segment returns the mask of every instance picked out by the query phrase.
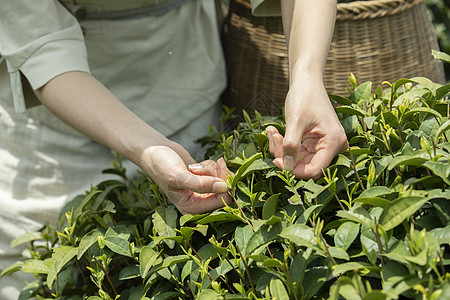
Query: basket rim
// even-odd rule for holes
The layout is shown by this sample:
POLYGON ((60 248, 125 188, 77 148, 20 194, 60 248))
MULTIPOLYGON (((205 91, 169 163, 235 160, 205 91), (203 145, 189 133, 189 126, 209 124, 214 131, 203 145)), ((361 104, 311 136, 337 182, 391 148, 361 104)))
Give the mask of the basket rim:
MULTIPOLYGON (((344 21, 368 19, 372 19, 397 14, 406 10, 424 1, 424 0, 359 0, 346 3, 337 3, 336 21, 344 21)), ((250 9, 251 9, 250 0, 231 0, 250 9)))

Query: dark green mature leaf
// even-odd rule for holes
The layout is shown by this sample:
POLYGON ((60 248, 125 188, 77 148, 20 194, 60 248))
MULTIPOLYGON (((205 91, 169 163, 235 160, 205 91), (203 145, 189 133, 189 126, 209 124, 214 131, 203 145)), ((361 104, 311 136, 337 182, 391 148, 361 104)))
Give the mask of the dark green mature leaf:
POLYGON ((262 215, 263 219, 268 219, 276 213, 278 204, 278 199, 280 195, 279 192, 278 194, 274 194, 269 197, 265 202, 263 206, 263 208, 262 215))
POLYGON ((427 161, 427 158, 417 156, 401 155, 403 156, 398 156, 394 158, 393 158, 388 167, 388 170, 392 170, 394 168, 398 166, 419 166, 423 164, 423 163, 427 161))
POLYGON ((334 238, 335 246, 341 248, 345 250, 347 250, 359 234, 359 230, 360 224, 352 222, 345 222, 338 228, 334 236, 334 238))
POLYGON ((277 239, 282 231, 282 227, 281 223, 277 223, 272 226, 265 226, 261 227, 258 231, 254 232, 248 241, 245 248, 244 254, 246 255, 251 254, 257 249, 268 244, 269 243, 277 239))
POLYGON ((407 197, 402 197, 395 200, 385 207, 380 217, 379 223, 386 231, 390 230, 394 228, 400 224, 406 219, 410 217, 428 201, 428 198, 424 197, 412 196, 407 197))
POLYGON ((102 235, 102 237, 105 233, 105 230, 102 228, 98 228, 93 230, 88 233, 82 238, 78 247, 77 259, 80 260, 84 253, 96 242, 97 242, 98 236, 98 235, 102 235))
POLYGON ((294 224, 289 226, 282 230, 280 234, 281 237, 288 239, 293 242, 298 246, 302 246, 310 248, 315 248, 316 244, 314 232, 312 228, 306 225, 300 224, 294 224))
POLYGON ((348 106, 339 106, 335 108, 336 113, 340 113, 348 115, 354 115, 362 117, 366 116, 365 115, 365 114, 362 110, 348 106))
POLYGON ((374 227, 374 222, 372 218, 369 214, 368 211, 361 207, 356 207, 358 208, 352 208, 352 210, 347 211, 343 211, 341 210, 337 212, 337 216, 341 217, 341 218, 350 220, 358 223, 363 224, 369 227, 374 227))

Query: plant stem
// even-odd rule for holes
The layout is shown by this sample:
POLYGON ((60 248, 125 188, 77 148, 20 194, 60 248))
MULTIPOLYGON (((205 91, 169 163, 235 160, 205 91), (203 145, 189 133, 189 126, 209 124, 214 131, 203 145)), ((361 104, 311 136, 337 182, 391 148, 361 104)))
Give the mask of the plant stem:
POLYGON ((242 259, 247 275, 249 278, 250 283, 253 291, 256 296, 257 294, 257 292, 254 286, 249 270, 245 257, 240 250, 238 245, 236 245, 236 248, 240 255, 242 259))
POLYGON ((378 248, 379 248, 380 256, 380 260, 383 267, 385 262, 384 263, 383 252, 383 248, 381 242, 379 233, 378 229, 378 225, 376 217, 374 217, 375 226, 375 230, 374 231, 377 242, 378 248))
POLYGON ((350 147, 348 148, 349 152, 351 161, 351 166, 354 171, 356 177, 362 190, 365 191, 364 185, 363 184, 356 169, 356 166, 354 158, 350 147))
POLYGON ((249 289, 250 288, 247 283, 245 279, 239 271, 235 268, 231 262, 228 257, 225 256, 225 258, 229 264, 232 268, 237 274, 243 282, 247 289, 249 289))
POLYGON ((97 259, 94 255, 93 258, 97 264, 102 270, 104 272, 107 279, 110 285, 114 292, 116 297, 119 296, 120 296, 117 292, 112 282, 108 273, 102 265, 97 259))
POLYGON ((289 284, 291 288, 293 296, 294 296, 294 300, 298 300, 297 293, 297 292, 293 283, 290 272, 289 267, 286 261, 284 263, 286 272, 286 276, 289 284))

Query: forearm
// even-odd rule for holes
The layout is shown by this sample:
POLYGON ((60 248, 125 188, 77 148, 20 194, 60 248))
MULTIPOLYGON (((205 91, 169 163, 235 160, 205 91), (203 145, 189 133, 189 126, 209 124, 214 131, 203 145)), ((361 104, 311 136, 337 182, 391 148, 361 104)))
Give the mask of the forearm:
POLYGON ((295 78, 301 78, 303 74, 318 80, 322 80, 329 47, 333 33, 336 13, 336 0, 281 0, 283 23, 284 30, 288 44, 290 79, 291 85, 295 78))
POLYGON ((77 130, 104 145, 113 149, 138 165, 142 167, 142 153, 151 146, 164 145, 170 143, 167 139, 140 119, 120 102, 116 97, 99 82, 89 74, 82 72, 69 72, 60 75, 53 79, 40 89, 35 92, 45 106, 62 120, 77 130))

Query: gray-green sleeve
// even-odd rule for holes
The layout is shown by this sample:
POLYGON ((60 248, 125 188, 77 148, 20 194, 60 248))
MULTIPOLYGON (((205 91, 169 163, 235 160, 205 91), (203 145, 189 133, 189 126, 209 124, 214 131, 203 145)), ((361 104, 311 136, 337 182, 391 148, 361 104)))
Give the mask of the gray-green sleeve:
POLYGON ((250 1, 252 5, 252 11, 253 15, 258 16, 270 16, 277 15, 281 14, 281 7, 280 0, 250 0, 250 1))

